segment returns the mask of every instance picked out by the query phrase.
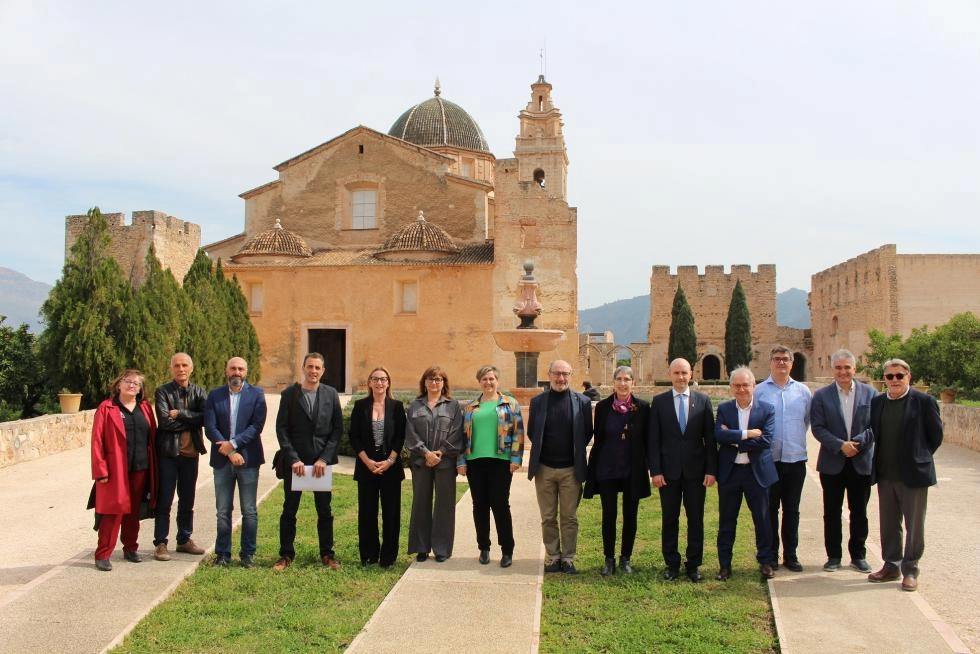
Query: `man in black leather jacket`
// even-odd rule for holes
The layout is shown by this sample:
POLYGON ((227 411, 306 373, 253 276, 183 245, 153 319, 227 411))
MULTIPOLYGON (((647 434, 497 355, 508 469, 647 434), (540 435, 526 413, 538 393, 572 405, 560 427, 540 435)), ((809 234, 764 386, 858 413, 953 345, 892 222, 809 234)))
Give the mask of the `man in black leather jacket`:
POLYGON ((168 561, 171 557, 167 547, 170 523, 170 513, 175 491, 178 495, 176 552, 200 555, 204 553, 204 549, 195 544, 191 537, 193 530, 193 511, 200 455, 207 453, 202 434, 203 414, 207 391, 188 380, 193 371, 193 362, 187 353, 176 353, 169 364, 174 380, 159 387, 155 393, 155 408, 158 426, 156 439, 159 486, 154 529, 155 560, 168 561))

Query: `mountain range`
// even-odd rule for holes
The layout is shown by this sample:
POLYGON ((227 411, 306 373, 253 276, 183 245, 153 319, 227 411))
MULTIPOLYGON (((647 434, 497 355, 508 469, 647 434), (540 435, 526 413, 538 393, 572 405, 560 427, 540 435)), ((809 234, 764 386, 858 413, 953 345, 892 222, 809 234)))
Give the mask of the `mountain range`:
POLYGON ((16 271, 0 266, 0 316, 6 316, 5 326, 17 327, 23 323, 28 324, 31 331, 36 334, 42 330, 39 314, 40 307, 47 298, 52 286, 42 282, 35 281, 16 271))
MULTIPOLYGON (((597 307, 579 311, 579 331, 584 332, 598 332, 611 331, 617 343, 647 342, 650 311, 650 295, 642 295, 633 298, 614 301, 597 307)), ((794 288, 777 294, 776 302, 777 325, 805 329, 810 327, 810 316, 806 291, 794 288)))

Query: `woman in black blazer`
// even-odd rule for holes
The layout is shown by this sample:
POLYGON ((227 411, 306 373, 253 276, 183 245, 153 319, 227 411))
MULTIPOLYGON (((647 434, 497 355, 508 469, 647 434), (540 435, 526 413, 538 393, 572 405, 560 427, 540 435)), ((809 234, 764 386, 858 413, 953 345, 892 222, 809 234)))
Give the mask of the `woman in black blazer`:
POLYGON ((588 464, 584 497, 589 498, 599 493, 602 507, 602 531, 605 562, 601 572, 603 576, 612 575, 615 569, 615 553, 618 494, 623 495, 623 523, 619 565, 620 570, 627 575, 633 572, 630 562, 637 529, 638 500, 651 495, 650 480, 647 471, 647 439, 646 430, 650 404, 632 395, 633 371, 629 366, 618 366, 614 372, 614 393, 596 404, 594 420, 594 440, 588 464))
POLYGON ((393 565, 397 555, 400 530, 401 498, 401 483, 405 476, 399 456, 404 444, 406 416, 403 404, 391 396, 391 376, 384 367, 376 367, 369 375, 369 396, 355 402, 351 416, 349 438, 356 457, 354 479, 358 485, 358 531, 361 565, 378 563, 386 569, 393 565), (379 540, 378 517, 379 499, 381 508, 382 534, 379 540))

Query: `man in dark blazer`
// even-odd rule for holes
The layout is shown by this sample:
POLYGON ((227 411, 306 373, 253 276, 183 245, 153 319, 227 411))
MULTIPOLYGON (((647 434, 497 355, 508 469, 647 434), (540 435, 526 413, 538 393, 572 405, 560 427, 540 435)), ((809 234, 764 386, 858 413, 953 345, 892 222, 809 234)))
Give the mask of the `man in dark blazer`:
POLYGON ((668 366, 673 390, 654 397, 651 406, 648 434, 648 457, 652 484, 658 489, 662 508, 662 549, 666 567, 664 579, 673 580, 679 577, 680 561, 678 543, 680 510, 683 503, 687 520, 686 575, 695 584, 703 579, 698 569, 703 561, 704 528, 703 523, 706 488, 714 484, 717 471, 717 448, 714 438, 714 418, 710 399, 707 395, 688 389, 692 371, 688 360, 677 358, 668 366))
POLYGON ((845 493, 847 497, 849 516, 849 533, 848 547, 851 568, 868 574, 872 571, 866 560, 866 541, 868 534, 867 506, 870 496, 872 465, 874 445, 873 432, 869 429, 871 401, 876 394, 873 388, 854 379, 856 359, 852 352, 842 348, 830 357, 835 381, 814 393, 810 409, 810 421, 812 434, 821 445, 817 461, 817 467, 823 492, 823 512, 825 548, 828 559, 823 567, 824 571, 833 572, 840 568, 842 557, 842 535, 841 514, 845 493))
POLYGON ((214 478, 217 521, 217 530, 214 565, 229 566, 231 553, 231 517, 234 501, 234 491, 237 483, 242 517, 240 559, 243 567, 249 568, 254 565, 257 530, 257 491, 260 466, 265 463, 261 434, 266 419, 267 409, 263 391, 246 383, 247 362, 239 357, 232 357, 226 364, 227 385, 211 390, 205 403, 204 420, 205 435, 212 443, 210 458, 214 478))
MULTIPOLYGON (((278 571, 286 570, 295 558, 296 516, 303 491, 292 491, 292 478, 305 476, 307 466, 312 466, 311 473, 314 478, 322 478, 326 472, 326 466, 338 463, 337 450, 343 431, 343 417, 337 390, 319 382, 325 371, 325 359, 320 353, 310 352, 303 359, 303 381, 293 385, 282 392, 276 423, 277 438, 281 449, 279 465, 283 468, 284 500, 279 526, 280 540, 279 560, 272 567, 278 571)), ((334 552, 333 519, 331 509, 332 491, 314 491, 320 559, 324 566, 336 570, 339 565, 334 552)))
POLYGON ((739 367, 730 374, 730 387, 735 398, 721 404, 718 409, 715 427, 715 438, 719 445, 718 466, 719 511, 720 515, 717 541, 720 570, 716 578, 722 581, 730 579, 732 555, 738 517, 743 494, 752 514, 756 539, 756 556, 763 580, 775 577, 772 561, 772 538, 768 514, 768 488, 779 479, 770 451, 775 422, 775 410, 770 404, 753 398, 755 379, 751 369, 739 367))
POLYGON ((531 444, 528 478, 535 482, 536 494, 542 521, 542 534, 547 556, 545 571, 575 574, 574 557, 576 553, 578 524, 577 509, 582 493, 582 485, 586 479, 586 448, 592 437, 592 405, 587 397, 570 389, 569 382, 572 371, 569 363, 557 359, 549 365, 549 389, 531 399, 527 434, 531 444))
POLYGON ((943 441, 943 426, 938 405, 934 397, 911 388, 911 372, 909 364, 897 357, 883 363, 886 393, 876 396, 871 403, 871 426, 876 438, 873 475, 878 487, 880 536, 884 566, 878 571, 868 575, 869 581, 877 583, 897 580, 901 572, 903 591, 917 591, 918 562, 924 551, 924 526, 929 486, 937 484, 933 455, 943 441), (902 539, 903 519, 905 531, 904 545, 902 539))

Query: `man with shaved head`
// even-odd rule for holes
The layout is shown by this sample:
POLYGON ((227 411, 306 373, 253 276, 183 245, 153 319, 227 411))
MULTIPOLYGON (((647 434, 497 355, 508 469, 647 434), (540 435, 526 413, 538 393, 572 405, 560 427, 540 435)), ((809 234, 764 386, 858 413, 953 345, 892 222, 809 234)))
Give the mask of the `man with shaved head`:
POLYGON ((228 360, 225 371, 227 384, 211 391, 206 401, 204 420, 205 434, 212 443, 210 464, 214 469, 214 477, 217 524, 214 565, 224 567, 230 565, 231 551, 231 517, 234 504, 234 492, 237 483, 242 517, 240 556, 241 566, 248 569, 254 566, 257 530, 257 491, 260 466, 265 463, 261 434, 266 418, 267 409, 263 390, 246 383, 247 362, 239 356, 228 360))
POLYGON ((704 528, 703 523, 706 489, 714 484, 717 471, 717 450, 714 438, 714 418, 710 398, 689 388, 692 372, 690 363, 681 357, 671 362, 669 368, 672 390, 652 398, 648 431, 648 458, 652 484, 658 489, 662 508, 662 549, 666 567, 664 578, 669 581, 679 578, 681 560, 678 547, 680 509, 683 503, 687 520, 686 577, 696 584, 703 579, 699 569, 703 561, 704 528))

